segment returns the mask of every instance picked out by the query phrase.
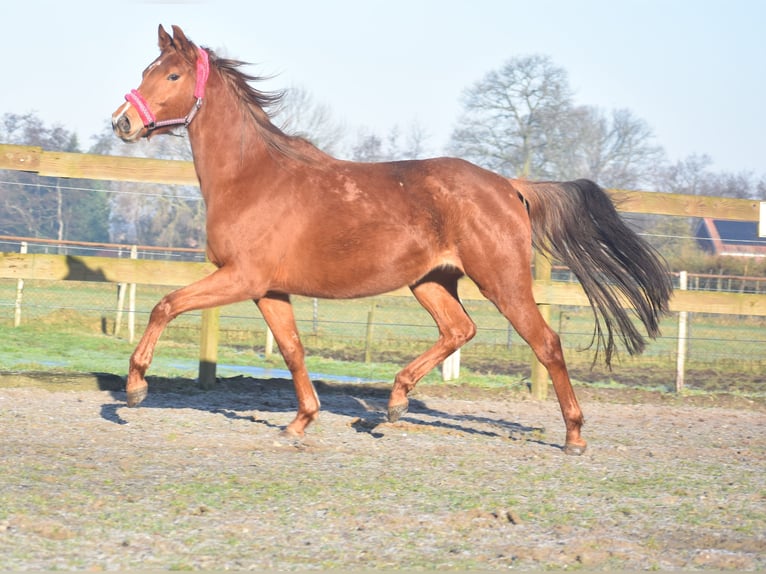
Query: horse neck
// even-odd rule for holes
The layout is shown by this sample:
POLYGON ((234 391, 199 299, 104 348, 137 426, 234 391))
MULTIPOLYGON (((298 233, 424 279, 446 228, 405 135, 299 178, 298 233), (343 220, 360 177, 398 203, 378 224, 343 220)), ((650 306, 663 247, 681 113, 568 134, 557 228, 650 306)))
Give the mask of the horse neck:
POLYGON ((257 166, 258 172, 264 173, 275 166, 275 155, 262 135, 262 129, 256 123, 249 108, 228 88, 218 72, 211 69, 205 100, 200 111, 188 127, 188 132, 194 160, 195 169, 200 182, 200 188, 206 203, 210 204, 209 190, 216 189, 216 196, 222 196, 220 192, 230 187, 228 184, 242 175, 243 168, 257 166))

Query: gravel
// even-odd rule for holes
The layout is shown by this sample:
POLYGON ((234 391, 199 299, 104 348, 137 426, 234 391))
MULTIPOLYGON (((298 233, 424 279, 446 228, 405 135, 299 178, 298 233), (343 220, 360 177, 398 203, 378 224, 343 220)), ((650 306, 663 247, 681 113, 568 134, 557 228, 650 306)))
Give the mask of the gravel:
POLYGON ((224 379, 211 391, 180 381, 150 383, 150 395, 140 409, 127 409, 116 377, 31 377, 4 374, 0 382, 0 570, 237 569, 277 570, 342 569, 584 569, 759 570, 766 568, 766 418, 762 401, 581 392, 589 447, 582 457, 566 457, 560 450, 564 426, 555 400, 536 402, 521 394, 434 385, 419 387, 404 418, 394 425, 384 421, 387 386, 318 384, 324 412, 302 442, 283 438, 278 432, 294 415, 295 398, 288 380, 224 379))

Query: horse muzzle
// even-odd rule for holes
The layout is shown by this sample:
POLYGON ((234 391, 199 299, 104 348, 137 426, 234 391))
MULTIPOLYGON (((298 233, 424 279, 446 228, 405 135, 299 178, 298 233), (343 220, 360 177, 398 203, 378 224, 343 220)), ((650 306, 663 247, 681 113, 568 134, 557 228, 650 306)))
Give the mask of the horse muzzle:
POLYGON ((137 116, 134 111, 135 118, 131 119, 130 114, 132 107, 126 103, 117 110, 112 116, 112 127, 116 136, 126 143, 134 143, 140 139, 144 130, 143 122, 137 116))

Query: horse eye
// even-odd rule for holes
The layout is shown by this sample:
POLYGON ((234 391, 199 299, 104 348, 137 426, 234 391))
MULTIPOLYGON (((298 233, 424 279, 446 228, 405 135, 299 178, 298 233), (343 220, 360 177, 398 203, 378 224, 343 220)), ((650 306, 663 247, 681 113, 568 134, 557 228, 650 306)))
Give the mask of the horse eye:
POLYGON ((172 73, 167 78, 168 80, 173 81, 177 81, 180 77, 178 74, 172 73))

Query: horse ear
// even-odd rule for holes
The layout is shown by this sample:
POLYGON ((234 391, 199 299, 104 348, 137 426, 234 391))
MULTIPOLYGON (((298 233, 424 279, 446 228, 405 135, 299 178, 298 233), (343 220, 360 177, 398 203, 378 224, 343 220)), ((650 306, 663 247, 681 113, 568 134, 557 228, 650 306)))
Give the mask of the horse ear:
POLYGON ((160 23, 158 30, 158 42, 160 50, 163 51, 171 45, 173 41, 171 37, 165 30, 160 23))
POLYGON ((175 25, 172 26, 173 32, 173 43, 179 51, 185 54, 191 61, 196 61, 197 55, 197 50, 189 39, 188 40, 181 28, 175 25))

